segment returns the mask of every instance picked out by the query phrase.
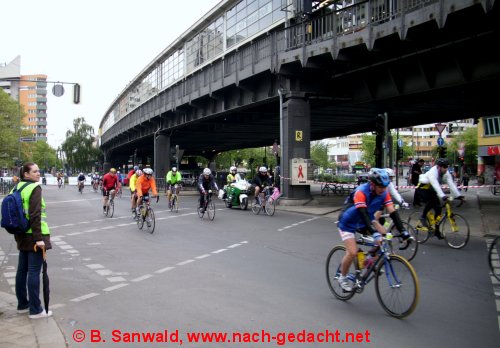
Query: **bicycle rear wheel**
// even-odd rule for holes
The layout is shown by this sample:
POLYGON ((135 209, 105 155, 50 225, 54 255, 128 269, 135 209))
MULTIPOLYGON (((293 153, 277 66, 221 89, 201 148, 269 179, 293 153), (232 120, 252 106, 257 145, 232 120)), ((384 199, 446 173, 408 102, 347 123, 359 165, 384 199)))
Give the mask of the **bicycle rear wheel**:
POLYGON ((390 258, 381 262, 376 271, 375 280, 375 285, 377 297, 381 305, 388 314, 397 318, 403 318, 411 314, 415 309, 417 305, 419 297, 419 285, 417 276, 415 271, 409 262, 401 256, 391 254, 390 258))
MULTIPOLYGON (((339 245, 333 248, 330 252, 327 258, 326 263, 326 277, 328 286, 333 295, 338 299, 345 301, 351 299, 354 295, 356 291, 347 292, 341 288, 338 279, 341 274, 341 270, 340 269, 342 261, 346 253, 346 247, 339 245)), ((355 267, 353 262, 348 272, 353 275, 355 274, 355 267)))
POLYGON ((418 251, 418 242, 417 242, 415 229, 409 224, 403 221, 402 223, 404 228, 407 230, 412 238, 404 240, 400 232, 399 232, 394 224, 392 224, 388 231, 393 234, 393 238, 391 240, 392 249, 392 253, 399 255, 410 261, 415 257, 418 251))
POLYGON ((207 207, 207 213, 210 220, 214 220, 215 216, 215 205, 213 201, 211 199, 207 207))
POLYGON ((442 225, 442 232, 444 236, 446 242, 451 248, 458 249, 465 247, 469 239, 470 235, 470 228, 468 223, 466 219, 460 215, 453 213, 450 218, 446 218, 442 225))
POLYGON ((500 257, 499 259, 500 253, 500 236, 497 236, 491 243, 490 248, 489 246, 488 260, 489 266, 492 273, 495 278, 500 281, 500 257))
POLYGON ((172 200, 172 208, 171 210, 175 211, 177 214, 179 207, 178 200, 177 196, 174 196, 172 200))
POLYGON ((423 211, 415 211, 410 214, 410 215, 408 219, 408 224, 412 226, 414 229, 417 242, 422 244, 426 242, 429 238, 430 236, 429 229, 421 225, 420 219, 422 212, 423 211))
POLYGON ((268 216, 273 216, 275 212, 275 202, 272 198, 268 198, 265 207, 265 211, 268 216))
POLYGON ((152 234, 154 232, 155 228, 155 217, 153 209, 150 207, 148 207, 146 216, 144 221, 146 224, 148 232, 152 234))

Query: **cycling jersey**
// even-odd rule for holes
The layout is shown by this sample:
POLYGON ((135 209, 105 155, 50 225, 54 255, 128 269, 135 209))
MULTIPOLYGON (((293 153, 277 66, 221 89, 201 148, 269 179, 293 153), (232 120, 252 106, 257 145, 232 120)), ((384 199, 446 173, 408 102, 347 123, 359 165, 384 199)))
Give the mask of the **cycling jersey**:
POLYGON ((341 231, 354 233, 358 229, 363 229, 367 227, 363 221, 361 214, 358 210, 360 208, 366 208, 370 221, 374 220, 375 218, 374 214, 382 208, 393 204, 389 193, 386 189, 381 195, 376 195, 370 188, 370 183, 365 183, 358 187, 353 196, 354 205, 350 207, 343 213, 338 225, 341 231))
POLYGON ((201 191, 204 191, 208 190, 212 187, 215 187, 216 190, 218 190, 218 187, 215 181, 215 179, 213 175, 211 173, 208 178, 204 178, 206 177, 202 174, 199 176, 198 183, 198 187, 201 193, 201 191))
POLYGON ((77 180, 80 181, 86 181, 86 179, 84 175, 79 175, 77 180))
POLYGON ((182 180, 182 177, 180 172, 176 171, 175 175, 172 171, 169 171, 166 176, 166 180, 168 184, 174 185, 182 180))
POLYGON ((117 187, 118 185, 118 179, 116 175, 113 175, 109 173, 108 173, 104 175, 102 182, 102 186, 104 190, 109 191, 117 187))
POLYGON ((432 187, 440 199, 446 196, 446 195, 441 188, 441 185, 446 183, 449 186, 452 197, 455 198, 461 196, 456 186, 450 173, 447 171, 441 176, 439 172, 438 166, 433 166, 429 171, 424 174, 421 174, 419 178, 419 188, 424 190, 429 189, 432 187))
POLYGON ((131 192, 135 192, 136 190, 136 183, 138 178, 136 174, 134 173, 130 178, 129 185, 129 189, 130 187, 131 192))
POLYGON ((272 184, 272 178, 267 175, 260 175, 260 173, 258 173, 254 178, 253 182, 255 186, 257 186, 261 188, 264 186, 271 186, 272 184))
POLYGON ((151 189, 153 193, 154 197, 158 195, 156 187, 156 183, 154 177, 149 178, 146 178, 146 175, 141 175, 137 180, 135 184, 136 186, 137 196, 140 197, 144 196, 144 195, 148 194, 149 190, 151 189))

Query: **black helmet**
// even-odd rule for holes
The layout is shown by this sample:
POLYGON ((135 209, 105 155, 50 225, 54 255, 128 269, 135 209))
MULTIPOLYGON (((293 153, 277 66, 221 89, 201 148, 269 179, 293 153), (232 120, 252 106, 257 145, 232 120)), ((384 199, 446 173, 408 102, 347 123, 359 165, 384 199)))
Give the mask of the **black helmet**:
POLYGON ((369 180, 374 183, 374 184, 379 186, 386 187, 390 184, 390 179, 387 173, 384 169, 374 168, 372 168, 369 175, 369 180))
POLYGON ((435 164, 442 167, 447 167, 449 166, 449 162, 448 159, 444 158, 440 158, 436 160, 435 164))

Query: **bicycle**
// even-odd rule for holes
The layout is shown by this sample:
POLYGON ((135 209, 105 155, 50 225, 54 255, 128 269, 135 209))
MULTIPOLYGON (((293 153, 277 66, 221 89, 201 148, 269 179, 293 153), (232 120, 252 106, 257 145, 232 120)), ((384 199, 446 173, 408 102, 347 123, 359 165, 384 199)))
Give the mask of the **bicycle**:
POLYGON ((178 195, 177 192, 179 186, 180 185, 177 184, 173 185, 173 188, 171 196, 169 203, 170 209, 170 211, 174 211, 177 213, 179 209, 178 195))
MULTIPOLYGON (((410 234, 410 238, 404 239, 402 234, 396 227, 394 222, 389 223, 387 227, 387 232, 392 234, 393 238, 389 242, 390 252, 403 257, 407 260, 410 261, 415 257, 418 251, 417 233, 413 227, 407 222, 402 220, 402 224, 405 230, 410 234)), ((383 214, 380 216, 386 219, 391 216, 388 214, 383 214)), ((408 208, 402 208, 405 209, 410 209, 408 208)))
POLYGON ((204 200, 203 209, 198 209, 198 217, 203 218, 205 213, 206 211, 209 218, 209 219, 213 221, 215 217, 215 205, 211 197, 212 197, 212 190, 208 190, 208 192, 206 192, 204 196, 204 200))
POLYGON ((60 188, 64 188, 64 183, 63 179, 59 178, 58 177, 57 183, 58 181, 58 186, 59 190, 60 188))
POLYGON ((258 215, 263 208, 268 216, 273 216, 275 212, 276 204, 276 199, 272 197, 275 190, 279 190, 275 187, 265 187, 259 194, 256 198, 257 202, 254 199, 252 202, 252 212, 257 215, 258 215), (262 197, 263 194, 264 200, 262 197))
MULTIPOLYGON (((155 218, 154 211, 150 204, 150 196, 143 196, 143 203, 139 206, 139 210, 140 214, 137 218, 137 223, 139 230, 143 229, 145 223, 150 234, 154 233, 155 227, 155 218)), ((157 197, 157 203, 159 198, 157 197)))
POLYGON ((122 197, 122 188, 121 186, 117 188, 116 192, 115 197, 120 198, 122 197))
POLYGON ((500 253, 500 236, 497 236, 491 243, 489 247, 488 257, 488 261, 490 269, 494 277, 499 281, 500 281, 500 257, 499 259, 500 253))
MULTIPOLYGON (((415 225, 416 238, 417 242, 422 244, 426 242, 430 237, 435 235, 436 230, 440 230, 446 243, 453 249, 461 249, 467 245, 470 235, 470 227, 468 221, 461 215, 453 212, 451 206, 451 201, 449 198, 442 206, 446 212, 435 218, 433 211, 431 211, 426 215, 428 227, 423 226, 420 220, 421 215, 421 211, 416 211, 411 214, 408 219, 408 224, 412 225, 412 221, 418 221, 415 225)), ((463 199, 457 207, 462 205, 464 203, 463 199)))
MULTIPOLYGON (((411 314, 416 308, 419 297, 419 283, 415 270, 407 260, 401 256, 390 253, 389 239, 385 237, 376 251, 377 257, 367 258, 365 263, 365 252, 359 250, 358 256, 352 264, 346 277, 352 283, 353 291, 346 291, 342 289, 338 280, 341 274, 341 264, 347 249, 342 245, 335 246, 330 252, 326 261, 326 276, 329 289, 336 298, 345 301, 349 300, 357 293, 362 293, 365 287, 371 280, 375 279, 375 288, 378 301, 385 311, 390 315, 397 318, 404 318, 411 314)), ((356 240, 358 245, 374 247, 377 245, 372 237, 362 236, 356 240)))
POLYGON ((83 181, 79 182, 78 183, 78 190, 80 194, 83 194, 84 185, 83 181))
POLYGON ((321 196, 329 195, 331 191, 332 194, 341 194, 341 196, 344 192, 344 188, 342 185, 334 183, 323 183, 325 184, 321 184, 321 190, 320 192, 321 196))
POLYGON ((112 197, 113 191, 115 190, 111 190, 109 193, 109 198, 106 207, 103 212, 104 215, 110 218, 112 218, 114 214, 114 200, 112 197))

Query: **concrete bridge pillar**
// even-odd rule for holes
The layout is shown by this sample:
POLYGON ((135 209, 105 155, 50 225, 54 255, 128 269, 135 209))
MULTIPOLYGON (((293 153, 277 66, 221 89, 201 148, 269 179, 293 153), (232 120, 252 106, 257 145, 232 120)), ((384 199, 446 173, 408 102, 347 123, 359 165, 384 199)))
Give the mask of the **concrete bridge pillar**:
POLYGON ((154 170, 156 178, 165 178, 168 171, 171 166, 170 156, 171 150, 170 137, 166 135, 162 134, 158 134, 155 139, 154 148, 154 170))
POLYGON ((112 168, 112 164, 110 161, 109 151, 103 151, 103 171, 102 175, 106 174, 112 168))
POLYGON ((282 110, 283 124, 281 125, 283 133, 282 146, 282 164, 281 171, 283 179, 283 199, 281 203, 286 204, 296 204, 300 201, 307 201, 312 199, 309 185, 291 185, 291 179, 290 164, 292 158, 297 158, 310 159, 310 125, 311 123, 310 106, 303 92, 290 92, 285 97, 287 100, 283 102, 282 110))

